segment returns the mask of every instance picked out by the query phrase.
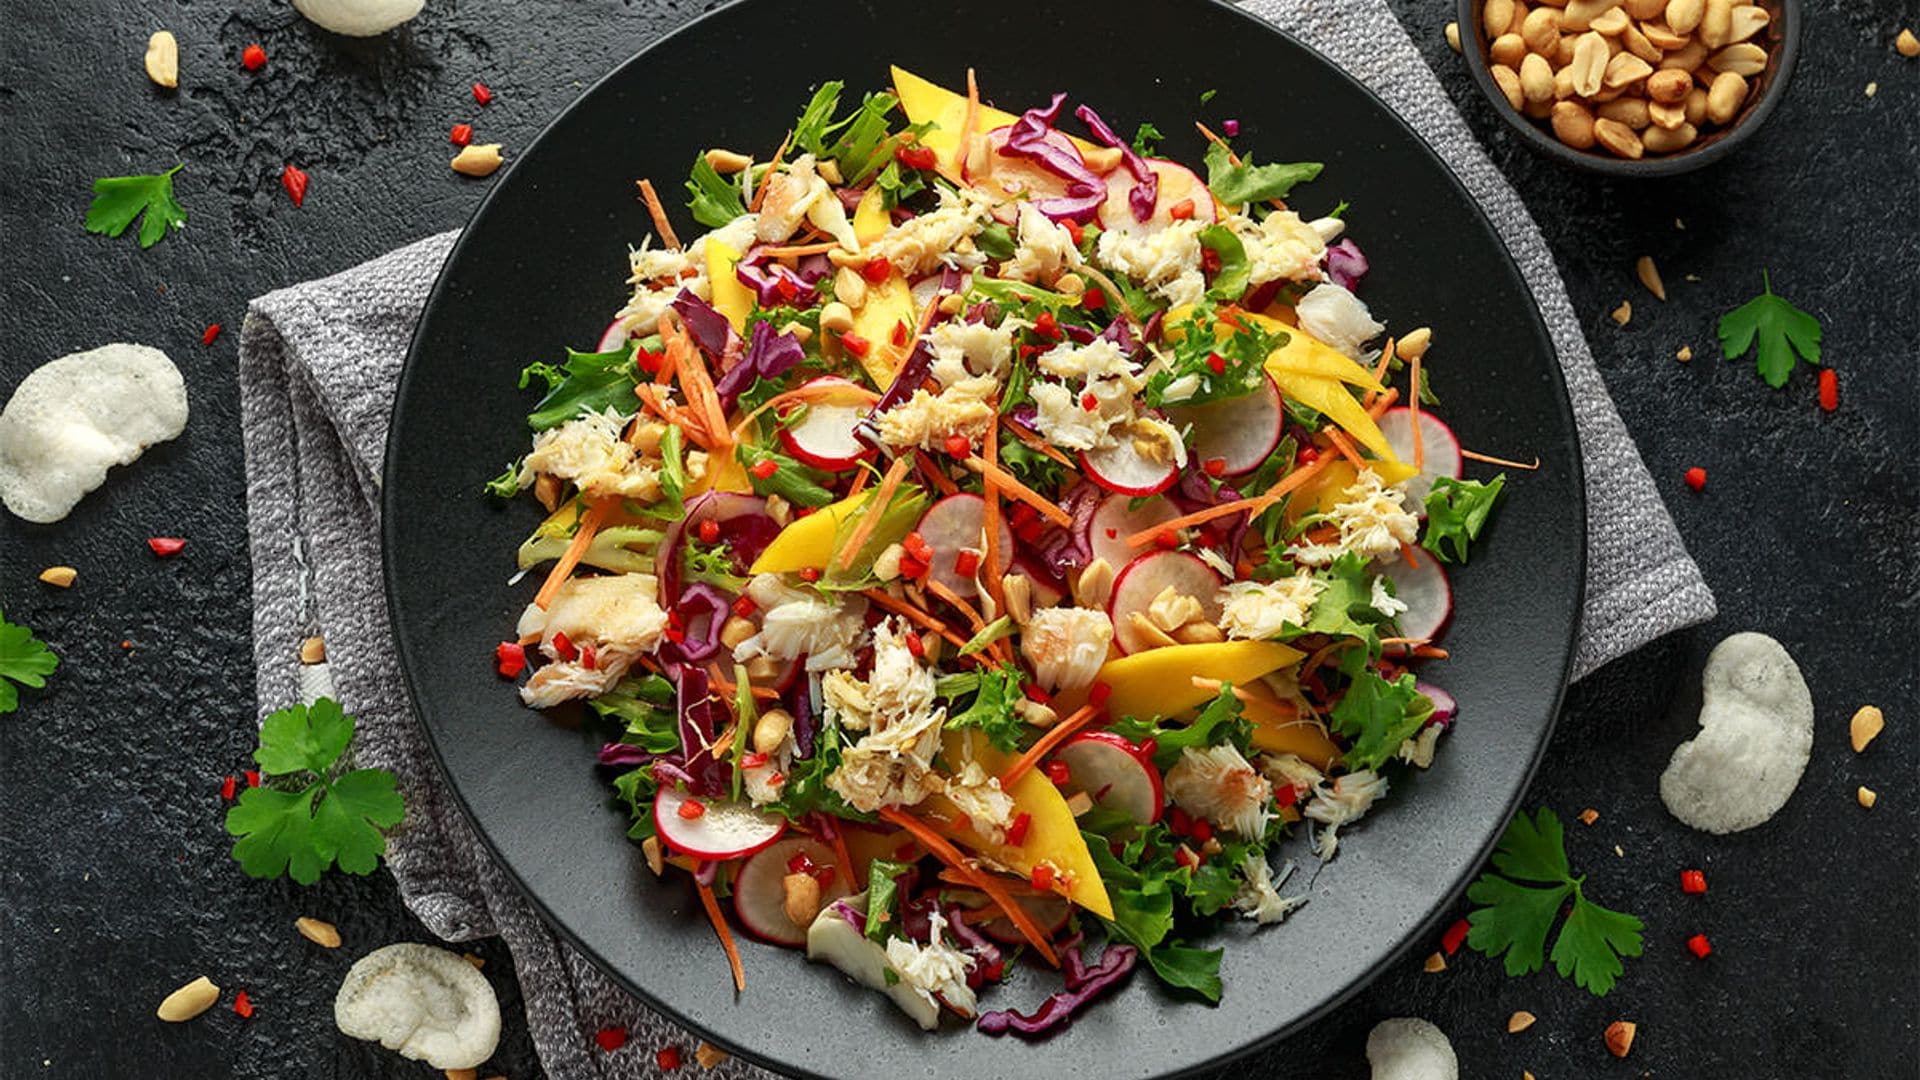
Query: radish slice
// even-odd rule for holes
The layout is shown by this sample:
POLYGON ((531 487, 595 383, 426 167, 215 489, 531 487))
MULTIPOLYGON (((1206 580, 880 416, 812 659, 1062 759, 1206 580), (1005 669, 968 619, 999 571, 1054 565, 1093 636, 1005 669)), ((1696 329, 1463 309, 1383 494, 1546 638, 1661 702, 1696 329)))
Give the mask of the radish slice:
POLYGON ((939 273, 924 276, 911 283, 910 290, 916 311, 924 311, 940 292, 944 275, 939 273))
MULTIPOLYGON (((1071 903, 1064 898, 1054 894, 1040 895, 1023 894, 1016 897, 1016 901, 1039 928, 1043 936, 1051 938, 1063 930, 1071 913, 1071 903)), ((1027 945, 1027 940, 1009 920, 1002 916, 973 925, 988 937, 1002 944, 1015 945, 1027 945)), ((972 910, 978 910, 990 906, 991 900, 985 894, 972 890, 953 890, 948 894, 955 903, 972 910)))
MULTIPOLYGON (((969 154, 963 164, 963 180, 971 187, 986 194, 996 202, 992 215, 1004 224, 1017 224, 1019 202, 1029 199, 1036 200, 1066 195, 1069 183, 1063 178, 1028 160, 1003 153, 1011 128, 1007 126, 987 132, 988 153, 969 154)), ((1043 137, 1045 141, 1077 158, 1082 156, 1069 136, 1056 130, 1049 130, 1043 137)))
POLYGON ((629 338, 629 331, 624 318, 616 318, 607 327, 597 343, 596 351, 603 353, 616 351, 623 347, 629 338))
POLYGON ((1126 543, 1127 537, 1172 520, 1179 515, 1179 509, 1166 500, 1158 499, 1143 503, 1136 508, 1131 508, 1132 499, 1125 495, 1114 494, 1107 497, 1095 510, 1089 520, 1091 558, 1103 559, 1116 571, 1131 562, 1140 552, 1126 543))
POLYGON ((1230 399, 1184 408, 1168 406, 1167 413, 1175 427, 1185 429, 1191 424, 1190 454, 1203 464, 1213 460, 1222 461, 1221 475, 1236 476, 1253 472, 1267 459, 1281 440, 1284 427, 1284 412, 1280 393, 1270 376, 1263 376, 1259 385, 1253 393, 1230 399))
POLYGON ((1015 558, 1011 571, 1020 573, 1027 577, 1031 584, 1031 602, 1035 609, 1054 606, 1062 600, 1066 594, 1063 582, 1053 576, 1052 572, 1036 556, 1023 552, 1015 558))
POLYGON ((1079 458, 1088 477, 1107 490, 1134 497, 1140 497, 1157 494, 1172 486, 1178 478, 1179 468, 1173 460, 1155 461, 1140 454, 1127 432, 1121 431, 1112 446, 1080 452, 1079 458))
POLYGON ((1145 615, 1152 602, 1168 588, 1199 601, 1205 620, 1217 621, 1222 610, 1217 595, 1222 582, 1214 571, 1195 555, 1185 552, 1160 550, 1141 555, 1126 565, 1115 579, 1108 611, 1115 631, 1115 642, 1124 653, 1134 653, 1153 647, 1153 643, 1133 626, 1134 614, 1145 615))
POLYGON ((1437 558, 1422 551, 1417 567, 1402 559, 1385 568, 1384 573, 1394 582, 1396 598, 1408 606, 1408 610, 1398 616, 1397 621, 1403 636, 1412 638, 1437 639, 1451 618, 1452 599, 1449 581, 1437 558))
MULTIPOLYGON (((749 857, 741 867, 733 886, 733 904, 740 921, 751 934, 770 943, 796 948, 805 945, 807 927, 793 923, 786 914, 784 880, 800 856, 822 871, 836 871, 837 856, 831 847, 809 838, 792 838, 772 844, 749 857)), ((822 873, 815 879, 828 878, 821 891, 821 907, 852 892, 844 883, 850 875, 822 873)))
MULTIPOLYGON (((869 407, 859 396, 851 395, 842 400, 826 397, 811 401, 799 423, 779 429, 781 441, 791 455, 808 465, 828 471, 843 471, 854 467, 860 460, 874 452, 854 435, 855 427, 868 415, 869 407)), ((832 389, 840 387, 858 391, 856 384, 842 378, 825 377, 811 381, 802 388, 832 389)))
POLYGON ((1417 692, 1427 697, 1433 702, 1434 708, 1431 720, 1449 726, 1458 713, 1458 702, 1448 691, 1423 680, 1417 680, 1415 686, 1417 692))
MULTIPOLYGON (((1425 517, 1425 500, 1436 479, 1443 476, 1459 480, 1464 474, 1464 463, 1460 443, 1447 425, 1426 411, 1421 411, 1418 420, 1422 442, 1422 469, 1405 483, 1408 502, 1418 516, 1425 517)), ((1411 409, 1403 406, 1390 409, 1380 417, 1378 427, 1397 457, 1410 464, 1414 459, 1413 415, 1411 409)))
POLYGON ((1101 227, 1105 230, 1141 237, 1166 227, 1175 221, 1170 208, 1188 200, 1193 207, 1192 220, 1208 224, 1217 220, 1216 206, 1208 187, 1196 174, 1178 163, 1150 157, 1146 163, 1158 176, 1158 190, 1154 213, 1145 223, 1134 219, 1128 196, 1137 181, 1124 167, 1117 168, 1107 175, 1108 196, 1099 213, 1101 227))
MULTIPOLYGON (((963 549, 982 557, 984 552, 984 499, 977 495, 962 493, 943 498, 925 512, 916 529, 934 552, 929 576, 963 598, 971 598, 975 591, 973 575, 960 575, 955 562, 963 549)), ((1004 552, 1013 552, 1014 536, 1003 515, 1000 525, 999 549, 1004 552)))
POLYGON ((716 799, 697 799, 677 787, 665 787, 657 794, 654 808, 656 827, 663 841, 674 850, 694 858, 710 861, 737 858, 752 854, 776 841, 786 829, 786 820, 779 815, 760 811, 745 803, 716 799), (697 816, 685 817, 679 811, 688 803, 699 804, 703 809, 697 816))
POLYGON ((1079 733, 1061 746, 1054 756, 1068 767, 1071 786, 1091 797, 1095 804, 1125 813, 1141 824, 1149 825, 1160 819, 1164 803, 1162 778, 1144 749, 1112 731, 1097 730, 1079 733))

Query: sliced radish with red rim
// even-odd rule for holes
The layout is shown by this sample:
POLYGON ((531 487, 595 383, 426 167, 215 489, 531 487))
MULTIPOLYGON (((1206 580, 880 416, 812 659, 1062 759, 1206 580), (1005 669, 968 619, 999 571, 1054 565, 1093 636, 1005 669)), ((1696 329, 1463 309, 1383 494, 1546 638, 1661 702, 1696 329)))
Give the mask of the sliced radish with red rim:
POLYGON ((1175 427, 1189 432, 1189 454, 1203 465, 1216 460, 1221 462, 1217 476, 1237 476, 1255 471, 1271 454, 1282 438, 1285 419, 1281 396, 1272 379, 1263 373, 1256 389, 1247 395, 1190 407, 1169 406, 1166 411, 1175 427))
POLYGON ((1409 563, 1403 558, 1385 567, 1383 573, 1394 582, 1396 598, 1409 608, 1395 619, 1404 637, 1433 640, 1438 638, 1452 616, 1452 594, 1447 575, 1437 558, 1422 550, 1417 565, 1409 563))
POLYGON ((1146 222, 1137 221, 1132 212, 1128 196, 1137 181, 1124 167, 1117 168, 1105 177, 1108 193, 1099 215, 1101 227, 1105 230, 1137 236, 1143 236, 1164 228, 1180 219, 1175 217, 1173 208, 1185 202, 1193 209, 1186 217, 1204 223, 1217 221, 1214 200, 1204 181, 1185 166, 1164 159, 1148 158, 1147 165, 1158 177, 1157 198, 1153 214, 1146 222))
POLYGON ((1113 445, 1080 452, 1082 468, 1088 478, 1109 491, 1134 497, 1143 497, 1158 494, 1170 488, 1178 479, 1179 469, 1170 452, 1164 460, 1156 460, 1140 452, 1129 432, 1116 431, 1113 445))
POLYGON ((625 318, 616 318, 605 329, 596 346, 596 351, 602 353, 613 352, 622 348, 629 339, 629 331, 625 318))
POLYGON ((844 884, 850 874, 837 873, 837 856, 831 847, 811 838, 797 837, 773 843, 744 860, 733 886, 733 902, 736 913, 748 931, 764 941, 795 948, 805 945, 807 927, 792 922, 785 910, 785 878, 789 873, 814 871, 815 881, 821 885, 821 908, 853 891, 844 884))
POLYGON ((780 438, 788 453, 805 464, 824 470, 838 472, 852 468, 874 451, 855 436, 855 429, 871 409, 860 387, 845 379, 829 376, 810 381, 802 388, 822 392, 824 396, 810 399, 803 415, 796 423, 780 428, 780 438), (846 397, 833 397, 833 391, 847 390, 846 397))
POLYGON ((1459 708, 1458 703, 1451 693, 1431 683, 1417 679, 1415 686, 1417 692, 1427 697, 1433 704, 1432 720, 1448 727, 1458 714, 1459 708))
POLYGON ((656 828, 662 840, 675 851, 701 860, 712 861, 744 857, 772 844, 784 833, 788 823, 780 815, 759 810, 748 804, 727 799, 707 799, 697 798, 676 787, 665 787, 657 794, 654 807, 656 828))
MULTIPOLYGON (((961 492, 940 500, 925 512, 916 530, 934 552, 929 577, 964 598, 971 598, 975 590, 972 574, 962 575, 957 566, 962 550, 974 553, 976 563, 983 558, 985 501, 981 496, 961 492)), ((1002 552, 1013 552, 1014 537, 1003 513, 1000 523, 999 547, 1002 552)))
MULTIPOLYGON (((1424 502, 1436 479, 1443 476, 1459 480, 1464 474, 1464 461, 1459 441, 1445 423, 1423 410, 1419 415, 1418 422, 1421 439, 1421 470, 1405 484, 1408 509, 1422 517, 1425 513, 1424 502)), ((1409 407, 1396 407, 1385 412, 1378 421, 1378 426, 1397 458, 1410 464, 1415 460, 1413 412, 1409 407)))
POLYGON ((1164 804, 1164 793, 1161 775, 1144 749, 1114 732, 1098 730, 1078 733, 1062 745, 1054 756, 1067 767, 1072 787, 1089 796, 1096 805, 1124 813, 1143 826, 1159 820, 1164 804))
POLYGON ((1216 623, 1222 610, 1217 595, 1222 582, 1219 576, 1198 557, 1187 552, 1159 550, 1138 556, 1120 570, 1115 580, 1109 606, 1116 642, 1124 653, 1135 653, 1151 647, 1156 643, 1134 627, 1133 615, 1145 616, 1152 602, 1170 587, 1176 594, 1191 597, 1200 603, 1203 619, 1216 623))
MULTIPOLYGON (((996 199, 999 203, 993 210, 994 217, 1006 225, 1017 224, 1019 202, 1061 196, 1067 193, 1068 181, 1026 159, 1002 153, 1012 127, 1005 126, 986 133, 987 153, 977 157, 971 153, 963 163, 963 178, 971 187, 996 199)), ((1048 130, 1043 137, 1045 141, 1077 159, 1082 157, 1070 137, 1056 130, 1048 130)))
POLYGON ((1141 551, 1126 544, 1127 537, 1170 521, 1179 516, 1179 510, 1167 499, 1153 499, 1142 502, 1135 508, 1133 497, 1116 494, 1105 497, 1089 518, 1089 545, 1092 558, 1103 559, 1116 572, 1134 559, 1141 551))

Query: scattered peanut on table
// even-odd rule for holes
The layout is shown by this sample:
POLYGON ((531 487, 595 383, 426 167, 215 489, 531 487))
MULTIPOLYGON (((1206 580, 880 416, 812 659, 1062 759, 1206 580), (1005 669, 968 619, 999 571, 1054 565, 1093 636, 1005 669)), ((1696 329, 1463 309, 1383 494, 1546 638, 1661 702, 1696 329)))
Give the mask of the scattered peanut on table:
MULTIPOLYGON (((1694 145, 1708 128, 1734 124, 1772 59, 1766 33, 1775 18, 1765 5, 1727 0, 1544 0, 1531 7, 1520 0, 1486 0, 1480 11, 1490 75, 1511 108, 1548 125, 1561 142, 1579 151, 1599 147, 1624 160, 1677 152, 1694 145)), ((1458 27, 1448 24, 1448 42, 1458 50, 1458 27)), ((1905 53, 1910 32, 1897 45, 1905 53)))

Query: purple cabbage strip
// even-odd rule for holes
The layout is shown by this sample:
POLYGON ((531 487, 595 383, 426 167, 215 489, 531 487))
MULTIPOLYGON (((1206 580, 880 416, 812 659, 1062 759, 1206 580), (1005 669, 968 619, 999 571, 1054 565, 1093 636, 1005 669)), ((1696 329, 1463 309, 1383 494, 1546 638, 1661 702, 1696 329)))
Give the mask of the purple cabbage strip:
POLYGON ((834 193, 848 214, 854 213, 863 199, 867 188, 849 188, 841 187, 834 189, 834 193))
MULTIPOLYGON (((792 734, 795 745, 795 755, 798 759, 807 760, 812 758, 817 734, 819 730, 819 721, 813 710, 810 680, 803 672, 795 681, 789 710, 794 719, 792 734)), ((804 663, 803 656, 797 663, 804 663)))
POLYGON ((1123 316, 1114 319, 1099 335, 1099 340, 1108 340, 1114 342, 1124 354, 1131 356, 1137 349, 1137 344, 1127 318, 1123 316))
POLYGON ((1001 1035, 1010 1032, 1025 1037, 1041 1036, 1070 1024, 1074 1014, 1103 992, 1122 981, 1138 963, 1138 952, 1132 945, 1108 945, 1101 958, 1089 968, 1081 967, 1076 955, 1074 966, 1081 969, 1078 986, 1070 976, 1069 989, 1051 994, 1030 1017, 1008 1010, 982 1013, 977 1023, 978 1029, 988 1035, 1001 1035))
POLYGON ((691 789, 696 785, 692 774, 688 773, 681 763, 670 756, 662 756, 654 760, 653 775, 656 781, 663 787, 681 785, 691 789))
POLYGON ((879 449, 881 445, 876 422, 879 415, 899 405, 911 397, 912 393, 923 386, 929 376, 934 357, 930 344, 923 337, 917 341, 914 348, 896 372, 894 380, 854 429, 854 436, 868 446, 879 449))
POLYGON ((1030 161, 1068 182, 1065 195, 1036 200, 1031 205, 1052 221, 1070 220, 1083 224, 1093 220, 1106 195, 1105 183, 1094 175, 1070 143, 1066 147, 1047 141, 1067 96, 1063 92, 1054 95, 1048 108, 1027 110, 1009 129, 1001 152, 1030 161))
MULTIPOLYGON (((1220 503, 1237 501, 1243 497, 1233 485, 1222 483, 1216 491, 1197 457, 1190 457, 1188 464, 1170 495, 1171 499, 1184 512, 1192 512, 1208 508, 1220 503)), ((1243 511, 1212 522, 1213 528, 1222 532, 1222 548, 1228 552, 1238 551, 1251 519, 1249 514, 1243 511)))
POLYGON ((732 411, 740 395, 750 388, 755 377, 774 379, 805 359, 804 347, 794 335, 776 332, 769 322, 755 324, 752 337, 743 359, 725 372, 714 385, 724 411, 732 411))
POLYGON ((720 652, 720 629, 730 613, 730 597, 718 587, 706 582, 696 582, 684 588, 678 595, 674 607, 681 620, 684 636, 680 642, 669 642, 660 652, 669 660, 677 659, 690 664, 704 664, 720 652))
POLYGON ((833 268, 828 257, 824 254, 814 254, 801 257, 795 266, 799 277, 806 285, 813 286, 833 272, 833 268))
POLYGON ((712 753, 711 748, 723 723, 722 707, 712 695, 707 674, 693 665, 677 665, 673 669, 677 686, 678 728, 685 762, 682 767, 689 790, 694 794, 709 797, 717 796, 726 791, 730 778, 729 767, 712 753))
POLYGON ((611 742, 603 745, 597 753, 598 764, 609 766, 626 767, 643 765, 654 756, 640 746, 616 742, 611 742))
POLYGON ((1129 190, 1129 206, 1137 222, 1146 222, 1152 218, 1158 197, 1158 176, 1130 144, 1121 139, 1101 117, 1089 106, 1082 104, 1076 108, 1075 115, 1085 123, 1099 141, 1110 147, 1120 149, 1123 163, 1137 183, 1129 190))
POLYGON ((1155 311, 1143 326, 1141 335, 1144 341, 1151 343, 1160 340, 1164 326, 1164 311, 1155 311))
POLYGON ((669 526, 657 550, 656 559, 661 597, 675 597, 680 595, 683 553, 682 546, 689 531, 705 520, 712 519, 723 525, 735 573, 742 574, 773 540, 781 529, 765 511, 765 502, 756 496, 710 490, 687 502, 684 516, 669 526))
POLYGON ((694 342, 718 363, 730 353, 737 356, 740 345, 740 338, 726 318, 706 302, 683 287, 670 305, 680 316, 694 342))
POLYGON ((753 265, 743 258, 735 267, 736 277, 755 291, 757 305, 764 309, 785 305, 802 308, 813 306, 819 299, 817 290, 795 272, 780 264, 753 265), (780 287, 785 282, 792 291, 791 295, 783 294, 780 287))
POLYGON ((1105 491, 1089 481, 1083 481, 1069 490, 1057 504, 1072 517, 1074 523, 1071 528, 1050 527, 1034 545, 1035 552, 1050 572, 1058 578, 1067 579, 1071 570, 1085 565, 1091 558, 1091 523, 1094 512, 1107 496, 1105 491))
POLYGON ((864 937, 866 925, 866 916, 864 911, 849 903, 844 899, 837 899, 830 904, 832 912, 854 927, 864 937))
POLYGON ((1369 262, 1356 243, 1350 238, 1345 238, 1328 248, 1324 259, 1327 275, 1332 282, 1350 291, 1355 290, 1370 268, 1369 262))
POLYGON ((1059 329, 1069 341, 1082 346, 1090 344, 1095 340, 1097 335, 1091 328, 1076 324, 1063 323, 1059 325, 1059 329))
POLYGON ((949 905, 944 913, 949 927, 964 952, 973 956, 976 962, 969 970, 967 980, 969 987, 976 989, 990 979, 997 980, 1004 971, 1004 955, 998 947, 962 918, 963 913, 958 905, 949 905))

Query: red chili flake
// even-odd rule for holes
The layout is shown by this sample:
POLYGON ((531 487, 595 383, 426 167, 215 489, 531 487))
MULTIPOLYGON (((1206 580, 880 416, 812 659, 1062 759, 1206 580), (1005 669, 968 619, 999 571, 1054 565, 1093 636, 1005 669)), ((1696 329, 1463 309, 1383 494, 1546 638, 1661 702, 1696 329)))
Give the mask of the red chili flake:
POLYGON ((1192 218, 1195 212, 1195 204, 1191 198, 1185 198, 1169 206, 1169 216, 1174 220, 1184 220, 1192 218))
POLYGON ((309 184, 309 174, 290 163, 284 166, 281 179, 282 185, 296 207, 302 207, 309 184))
POLYGON ((516 678, 526 669, 527 661, 524 647, 516 642, 502 642, 496 648, 496 664, 498 673, 505 678, 516 678))
POLYGON ((1051 695, 1037 683, 1028 682, 1022 685, 1022 692, 1028 699, 1043 705, 1049 704, 1051 700, 1051 695))
POLYGON ((627 1028, 619 1026, 603 1028, 596 1033, 595 1040, 602 1050, 610 1053, 624 1046, 628 1038, 627 1028))
POLYGON ((233 1007, 233 1011, 242 1018, 250 1018, 255 1011, 247 991, 243 989, 237 992, 233 1007))
POLYGON ((264 49, 258 43, 246 45, 242 53, 241 62, 244 69, 250 72, 256 72, 263 68, 268 62, 268 57, 264 49))
POLYGON ((1291 784, 1287 784, 1276 790, 1274 794, 1277 805, 1283 808, 1295 805, 1299 797, 1299 790, 1291 784))
POLYGON ((1069 233, 1072 243, 1077 247, 1083 242, 1084 234, 1084 227, 1078 222, 1069 219, 1061 223, 1069 233))
POLYGON ((1190 834, 1195 842, 1203 845, 1212 838, 1213 833, 1211 823, 1201 818, 1195 818, 1190 834))
POLYGON ((1696 895, 1707 893, 1707 883, 1702 871, 1695 869, 1682 870, 1680 877, 1680 883, 1683 893, 1696 895))
POLYGON ((923 659, 925 655, 925 645, 919 634, 909 633, 905 635, 905 645, 910 654, 917 659, 923 659))
POLYGON ((903 321, 897 321, 890 335, 890 341, 896 347, 904 347, 911 338, 911 328, 903 321))
POLYGON ((1009 845, 1016 846, 1022 845, 1031 826, 1031 814, 1027 812, 1019 813, 1006 831, 1006 841, 1009 845))
POLYGON ((904 550, 910 555, 917 559, 930 562, 933 558, 934 552, 930 545, 917 530, 908 532, 901 542, 904 550))
POLYGON ((842 334, 840 338, 841 345, 848 352, 856 357, 865 358, 871 350, 871 344, 866 338, 850 332, 842 334))
POLYGON ((472 125, 460 122, 452 127, 450 133, 450 142, 454 145, 464 147, 470 143, 472 136, 472 125))
POLYGON ((234 798, 237 786, 237 781, 235 776, 228 774, 223 779, 221 787, 221 793, 223 800, 231 801, 234 798))
POLYGON ((793 301, 800 293, 801 287, 791 276, 782 276, 775 279, 774 284, 774 290, 783 301, 793 301))
POLYGON ((966 436, 959 434, 952 434, 947 437, 944 443, 945 452, 952 458, 963 459, 970 456, 972 448, 970 440, 966 436))
POLYGON ((769 754, 755 751, 744 754, 740 759, 740 766, 744 769, 755 769, 765 766, 769 759, 769 754))
POLYGON ((883 284, 892 273, 892 265, 885 257, 876 256, 866 260, 861 269, 861 277, 871 284, 883 284))
POLYGON ((681 819, 688 820, 695 820, 704 815, 706 808, 704 804, 696 799, 688 799, 679 806, 676 812, 681 819))
POLYGON ((1304 446, 1296 453, 1296 464, 1304 466, 1313 463, 1320 455, 1319 450, 1312 446, 1304 446))
POLYGON ((757 605, 750 596, 742 595, 733 602, 731 609, 735 615, 743 619, 752 616, 757 610, 757 605))
POLYGON ((254 769, 249 769, 244 772, 244 776, 248 787, 253 788, 259 787, 261 782, 261 775, 259 771, 254 769))
POLYGON ((1111 527, 1105 529, 1105 533, 1108 539, 1117 539, 1118 535, 1117 528, 1111 527))
POLYGON ((797 573, 801 580, 810 583, 817 582, 821 576, 821 572, 818 568, 810 567, 805 567, 800 569, 797 573))
POLYGON ((903 164, 916 169, 931 169, 937 166, 937 156, 933 148, 922 146, 903 146, 895 151, 895 157, 903 164))
POLYGON ((1177 806, 1171 809, 1169 824, 1170 831, 1175 835, 1186 835, 1192 827, 1192 817, 1185 811, 1177 806))
POLYGON ((580 654, 582 667, 587 670, 597 670, 597 655, 592 645, 586 645, 580 647, 580 654))
POLYGON ((1112 690, 1111 685, 1103 681, 1096 681, 1089 690, 1088 703, 1098 708, 1104 706, 1111 696, 1112 690))
POLYGON ((1033 331, 1036 335, 1049 340, 1057 340, 1061 334, 1054 314, 1050 311, 1043 311, 1034 319, 1033 331))
POLYGON ((1069 767, 1061 760, 1049 760, 1043 767, 1043 772, 1051 782, 1057 786, 1064 786, 1070 781, 1071 775, 1069 767))
POLYGON ((664 361, 664 353, 636 348, 635 359, 637 366, 643 371, 651 375, 659 372, 664 361))
POLYGON ((1709 940, 1705 934, 1696 934, 1687 939, 1686 946, 1698 959, 1706 959, 1713 951, 1709 940))
POLYGON ((1684 475, 1684 480, 1688 487, 1697 492, 1702 491, 1706 485, 1707 479, 1707 474, 1705 469, 1697 466, 1687 469, 1684 475))
POLYGON ((1153 539, 1156 545, 1165 550, 1171 550, 1178 547, 1178 538, 1175 532, 1166 528, 1156 533, 1153 539))
POLYGON ((1081 404, 1084 410, 1090 412, 1096 411, 1099 403, 1097 397, 1090 391, 1086 391, 1081 398, 1081 404))
POLYGON ((1053 868, 1050 864, 1042 863, 1033 867, 1030 876, 1030 883, 1036 889, 1050 892, 1054 883, 1054 873, 1053 868))
POLYGON ((1233 137, 1238 135, 1240 131, 1240 122, 1236 119, 1228 119, 1223 121, 1222 126, 1224 134, 1229 137, 1233 137))
POLYGON ((771 479, 778 470, 778 463, 772 458, 764 458, 750 467, 749 471, 754 477, 764 481, 771 479))
POLYGON ((1210 458, 1202 463, 1203 470, 1208 476, 1216 478, 1223 476, 1226 468, 1226 464, 1223 458, 1210 458))
POLYGON ((1174 856, 1176 863, 1190 870, 1198 867, 1202 861, 1188 846, 1182 845, 1175 851, 1174 856))
POLYGON ((1106 299, 1103 291, 1098 287, 1088 287, 1082 295, 1082 306, 1086 309, 1092 311, 1103 310, 1106 304, 1106 299))
POLYGON ((1044 523, 1036 517, 1015 528, 1015 535, 1022 542, 1032 544, 1038 542, 1046 527, 1044 523))
POLYGON ((908 555, 903 555, 899 563, 899 568, 902 575, 907 578, 916 580, 925 577, 931 567, 927 562, 908 555))
POLYGON ((1038 511, 1028 503, 1021 502, 1013 506, 1009 519, 1011 525, 1018 528, 1036 520, 1038 516, 1038 511))
POLYGON ((1838 395, 1837 374, 1831 367, 1822 369, 1818 377, 1818 399, 1820 407, 1825 411, 1832 412, 1836 410, 1838 405, 1838 395))
POLYGON ((1460 946, 1466 939, 1470 929, 1470 925, 1467 919, 1461 917, 1444 932, 1441 942, 1443 950, 1450 956, 1456 953, 1460 946))
POLYGON ((167 537, 152 537, 147 540, 148 545, 155 555, 159 557, 169 557, 178 553, 184 548, 186 542, 183 538, 167 537))
POLYGON ((556 631, 551 640, 551 646, 556 656, 563 661, 571 661, 577 659, 578 651, 564 632, 556 631))
MULTIPOLYGON (((766 783, 771 787, 778 787, 784 784, 787 778, 783 772, 775 771, 768 774, 766 778, 766 783)), ((829 880, 832 874, 829 872, 829 880)))
POLYGON ((788 860, 787 865, 788 872, 794 874, 813 874, 818 867, 804 850, 797 853, 788 860))
POLYGON ((485 84, 477 82, 472 85, 472 94, 476 102, 482 106, 489 105, 493 97, 493 93, 485 84))
POLYGON ((1226 368, 1226 359, 1216 352, 1208 354, 1206 361, 1209 370, 1216 375, 1224 375, 1226 368))
POLYGON ((980 559, 978 554, 970 550, 963 550, 955 556, 954 565, 955 572, 963 577, 970 577, 978 570, 980 559))
POLYGON ((1217 274, 1221 270, 1222 264, 1219 253, 1211 248, 1203 248, 1201 252, 1201 263, 1203 272, 1209 275, 1217 274))
POLYGON ((207 326, 202 335, 202 340, 203 346, 210 346, 220 335, 223 329, 223 324, 218 323, 214 323, 207 326))
POLYGON ((709 544, 717 542, 720 535, 720 527, 718 521, 711 519, 707 519, 700 522, 699 527, 699 534, 702 541, 709 544))

